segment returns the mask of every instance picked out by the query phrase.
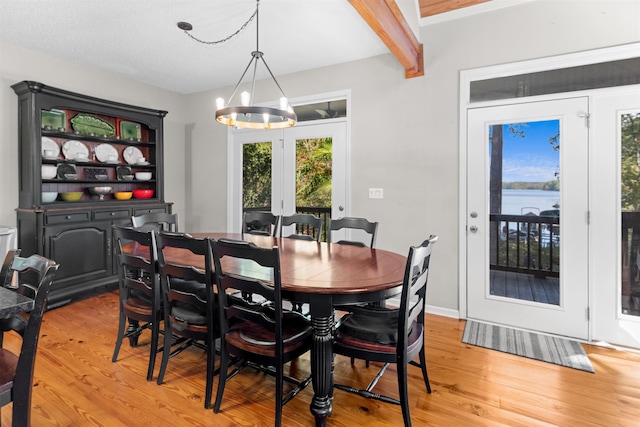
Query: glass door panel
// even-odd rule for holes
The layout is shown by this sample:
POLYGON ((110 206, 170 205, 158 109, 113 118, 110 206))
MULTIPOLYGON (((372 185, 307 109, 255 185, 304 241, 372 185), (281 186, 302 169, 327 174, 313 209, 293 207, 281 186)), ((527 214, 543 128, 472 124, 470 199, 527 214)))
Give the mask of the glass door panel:
MULTIPOLYGON (((326 235, 327 221, 331 214, 332 188, 332 165, 333 151, 332 136, 323 138, 304 138, 295 140, 296 154, 296 190, 295 213, 312 214, 323 219, 323 229, 321 241, 326 241, 326 235)), ((306 227, 300 227, 294 233, 313 235, 313 231, 306 227)))
POLYGON ((490 294, 498 296, 555 305, 559 305, 560 227, 560 121, 552 120, 516 123, 494 124, 489 127, 489 177, 490 249, 490 294))
POLYGON ((621 221, 622 225, 621 248, 622 273, 620 301, 621 314, 640 317, 640 111, 625 113, 619 115, 621 147, 620 184, 621 204, 621 221))
POLYGON ((260 142, 243 144, 242 149, 242 200, 243 212, 249 210, 254 210, 271 211, 272 199, 272 161, 273 155, 271 142, 260 142))

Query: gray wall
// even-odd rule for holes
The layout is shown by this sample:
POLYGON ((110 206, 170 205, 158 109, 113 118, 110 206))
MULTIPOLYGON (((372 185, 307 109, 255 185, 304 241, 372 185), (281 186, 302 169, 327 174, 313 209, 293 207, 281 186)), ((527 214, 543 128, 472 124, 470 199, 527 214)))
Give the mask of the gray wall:
MULTIPOLYGON (((380 222, 378 247, 406 254, 409 245, 420 243, 429 233, 439 234, 440 240, 433 257, 429 302, 446 314, 454 314, 458 307, 458 173, 458 108, 460 70, 640 41, 640 1, 537 1, 422 28, 421 37, 425 50, 425 77, 404 80, 404 71, 390 54, 277 78, 290 98, 348 89, 352 95, 352 214, 366 216, 380 222), (384 187, 384 200, 368 199, 368 187, 384 187)), ((0 44, 0 176, 0 224, 15 225, 17 165, 15 94, 8 86, 17 81, 28 79, 105 98, 169 111, 166 121, 167 200, 174 201, 187 230, 195 231, 226 229, 227 149, 227 130, 213 119, 215 97, 229 93, 230 87, 185 97, 106 73, 90 69, 4 44, 0 44)))

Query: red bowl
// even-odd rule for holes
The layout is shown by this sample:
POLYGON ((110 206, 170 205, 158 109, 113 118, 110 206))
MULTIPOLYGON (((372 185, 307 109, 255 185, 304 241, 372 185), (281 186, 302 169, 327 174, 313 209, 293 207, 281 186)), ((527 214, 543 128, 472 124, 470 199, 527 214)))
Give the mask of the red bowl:
POLYGON ((133 190, 133 194, 134 198, 139 199, 147 199, 152 197, 154 193, 154 190, 150 189, 140 189, 136 190, 133 190))

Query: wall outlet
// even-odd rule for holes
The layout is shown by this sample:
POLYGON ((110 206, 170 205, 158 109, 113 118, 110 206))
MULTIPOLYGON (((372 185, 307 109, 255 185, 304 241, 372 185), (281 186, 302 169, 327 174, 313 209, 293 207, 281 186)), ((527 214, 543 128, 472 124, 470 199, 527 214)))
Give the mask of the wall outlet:
POLYGON ((372 199, 383 199, 383 189, 381 188, 369 188, 369 198, 372 199))

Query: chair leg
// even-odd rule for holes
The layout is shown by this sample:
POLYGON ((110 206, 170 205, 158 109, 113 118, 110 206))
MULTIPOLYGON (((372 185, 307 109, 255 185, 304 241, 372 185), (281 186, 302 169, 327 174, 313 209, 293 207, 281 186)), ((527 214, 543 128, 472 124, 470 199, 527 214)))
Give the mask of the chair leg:
POLYGON ((399 392, 399 399, 402 411, 404 422, 405 427, 411 427, 411 423, 408 396, 407 371, 407 362, 405 358, 405 360, 397 364, 397 377, 399 392))
POLYGON ((139 321, 129 319, 129 325, 128 327, 125 335, 128 335, 129 337, 130 346, 135 348, 138 344, 139 335, 140 335, 139 329, 140 329, 139 325, 139 321), (137 334, 133 332, 138 331, 137 334))
POLYGON ((157 380, 157 384, 162 384, 163 380, 166 370, 171 351, 171 346, 173 338, 171 331, 170 323, 165 319, 165 325, 164 342, 162 359, 160 368, 157 380))
POLYGON ((229 355, 225 347, 224 338, 221 338, 220 343, 221 351, 219 372, 218 385, 214 407, 214 413, 218 413, 220 410, 221 403, 226 382, 229 359, 229 355))
POLYGON ((151 335, 152 333, 150 349, 149 363, 147 377, 147 381, 151 381, 153 378, 156 356, 158 350, 159 332, 159 325, 160 321, 157 315, 151 328, 151 335))
POLYGON ((215 359, 215 341, 210 337, 207 341, 206 345, 207 349, 207 358, 206 381, 205 400, 204 405, 205 409, 210 409, 211 405, 213 382, 215 359))
POLYGON ((112 358, 112 362, 116 362, 118 356, 122 341, 124 339, 126 323, 126 318, 121 309, 120 311, 118 333, 115 346, 114 351, 112 358))
POLYGON ((279 427, 282 421, 283 399, 283 379, 284 375, 283 372, 284 368, 281 362, 276 368, 276 394, 275 417, 275 421, 274 426, 279 427))
POLYGON ((432 392, 428 376, 426 364, 426 359, 425 354, 424 347, 423 347, 419 354, 420 360, 420 366, 422 371, 423 377, 426 387, 428 393, 432 392))

